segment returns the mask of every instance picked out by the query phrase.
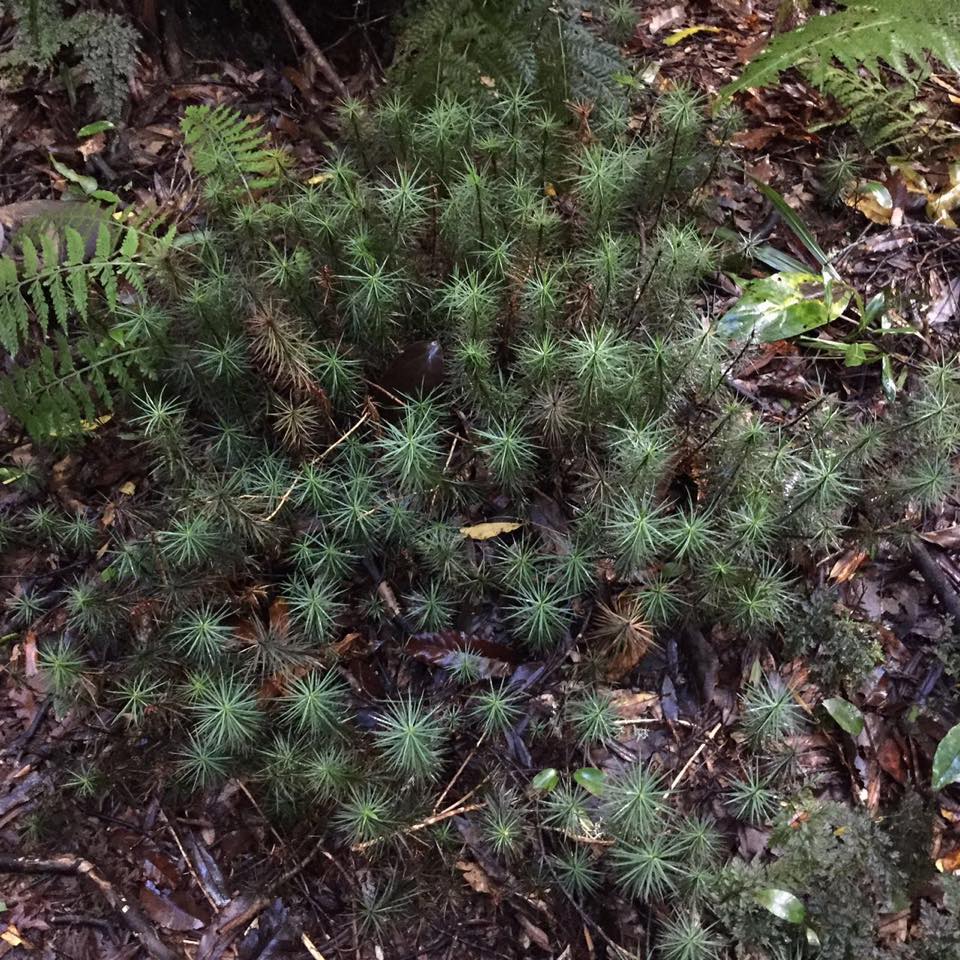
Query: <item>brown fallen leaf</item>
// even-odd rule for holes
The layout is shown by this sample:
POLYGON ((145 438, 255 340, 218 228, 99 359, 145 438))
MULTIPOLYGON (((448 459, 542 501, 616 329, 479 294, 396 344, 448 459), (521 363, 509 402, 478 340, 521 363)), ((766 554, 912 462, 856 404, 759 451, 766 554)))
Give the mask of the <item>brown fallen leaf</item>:
POLYGON ((484 541, 506 533, 512 532, 520 528, 523 524, 517 521, 492 521, 464 527, 459 529, 460 534, 466 538, 478 541, 484 541))
POLYGON ((865 551, 852 549, 845 552, 843 556, 836 561, 830 570, 829 577, 839 583, 843 583, 851 580, 858 570, 866 560, 868 555, 865 551))
POLYGON ((960 846, 947 854, 937 859, 935 863, 937 870, 942 873, 952 873, 960 871, 960 846))
POLYGON ((946 549, 953 549, 960 548, 960 525, 955 525, 940 530, 920 533, 921 539, 946 549))
POLYGON ((667 27, 672 26, 683 19, 686 11, 682 4, 676 4, 662 11, 649 20, 648 28, 650 33, 654 34, 667 27))
POLYGON ((199 930, 205 926, 202 920, 188 912, 163 895, 154 891, 145 885, 140 891, 139 896, 140 902, 148 916, 157 924, 170 930, 183 931, 199 930))
POLYGON ((492 882, 480 865, 472 861, 465 861, 461 860, 456 862, 457 869, 461 871, 464 881, 476 892, 486 894, 491 894, 494 890, 492 882))

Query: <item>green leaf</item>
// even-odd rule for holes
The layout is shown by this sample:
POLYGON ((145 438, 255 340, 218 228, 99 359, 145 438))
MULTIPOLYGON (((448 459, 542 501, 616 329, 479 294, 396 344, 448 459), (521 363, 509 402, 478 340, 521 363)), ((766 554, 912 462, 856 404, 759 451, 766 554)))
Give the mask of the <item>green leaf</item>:
POLYGON ((788 891, 775 888, 765 888, 758 891, 754 895, 757 902, 775 916, 790 923, 799 924, 804 922, 806 913, 804 904, 794 895, 788 891))
POLYGON ((98 182, 94 177, 82 174, 72 169, 59 161, 50 154, 50 161, 55 170, 63 176, 67 180, 77 185, 88 196, 92 195, 98 188, 98 182))
POLYGON ((863 731, 864 719, 862 712, 855 705, 840 697, 834 697, 823 700, 823 706, 827 712, 844 731, 855 737, 863 731))
POLYGON ((850 299, 850 292, 845 289, 838 294, 835 289, 829 307, 825 300, 827 286, 822 277, 807 273, 781 272, 766 278, 745 282, 743 286, 744 293, 738 303, 720 319, 717 332, 722 336, 737 340, 752 338, 761 343, 789 338, 823 326, 840 316, 850 299))
POLYGON ((889 354, 885 354, 881 359, 881 383, 884 394, 888 401, 892 403, 896 400, 898 389, 897 383, 893 373, 892 360, 889 354))
POLYGON ((781 194, 767 184, 753 178, 758 189, 771 203, 780 215, 784 222, 823 268, 825 273, 830 279, 839 280, 839 275, 829 263, 829 258, 809 229, 789 205, 781 194))
POLYGON ((944 737, 940 742, 934 755, 931 786, 933 790, 938 791, 960 780, 960 723, 957 723, 944 737))
POLYGON ((559 776, 558 771, 554 768, 547 768, 542 770, 534 776, 531 782, 531 786, 537 791, 546 792, 552 791, 556 786, 559 780, 559 776))
POLYGON ((97 200, 113 205, 120 203, 120 197, 114 192, 104 189, 98 189, 93 191, 90 195, 91 198, 97 200))
POLYGON ((573 775, 573 780, 588 792, 596 796, 600 796, 604 791, 606 778, 604 773, 600 769, 590 767, 578 769, 573 775))
POLYGON ((99 133, 111 131, 115 129, 115 124, 108 120, 99 120, 88 124, 80 128, 77 133, 78 138, 84 138, 93 136, 99 133))

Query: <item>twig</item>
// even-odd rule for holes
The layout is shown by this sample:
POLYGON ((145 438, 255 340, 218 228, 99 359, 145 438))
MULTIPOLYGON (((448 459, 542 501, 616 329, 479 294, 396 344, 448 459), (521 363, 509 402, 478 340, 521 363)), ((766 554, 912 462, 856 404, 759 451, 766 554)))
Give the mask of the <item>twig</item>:
POLYGON ((138 938, 143 947, 154 960, 182 960, 183 955, 164 944, 135 904, 113 886, 91 862, 81 857, 69 855, 61 855, 47 859, 0 856, 0 873, 17 874, 51 874, 73 876, 88 880, 119 915, 123 922, 138 938))
POLYGON ((485 737, 483 733, 473 748, 468 754, 452 778, 435 803, 432 812, 436 813, 440 806, 463 772, 470 760, 475 756, 485 737))
POLYGON ((953 620, 954 631, 960 631, 960 597, 947 580, 945 575, 939 564, 923 542, 915 538, 910 539, 910 552, 915 566, 953 620))
MULTIPOLYGON (((369 413, 364 412, 354 425, 323 451, 310 461, 311 465, 318 463, 354 433, 369 417, 369 413)), ((258 522, 264 523, 270 522, 278 514, 294 491, 297 484, 296 479, 288 488, 281 497, 273 511, 258 522)))
MULTIPOLYGON (((461 814, 475 811, 484 807, 484 803, 476 803, 463 806, 455 806, 440 813, 431 816, 399 832, 396 836, 416 833, 445 820, 461 814)), ((349 848, 353 852, 358 852, 376 845, 383 841, 379 838, 354 844, 349 848)))
POLYGON ((6 748, 0 752, 0 756, 15 752, 14 765, 18 765, 31 740, 33 739, 49 710, 53 699, 48 696, 37 708, 28 728, 6 748))
POLYGON ((211 895, 197 872, 191 859, 180 840, 179 836, 163 810, 161 808, 160 816, 174 840, 180 852, 189 871, 193 877, 201 891, 212 907, 217 910, 224 906, 224 902, 217 902, 217 899, 211 895))
POLYGON ((287 0, 273 0, 276 6, 287 25, 297 37, 317 67, 340 98, 347 99, 349 95, 344 84, 326 57, 319 48, 302 22, 297 16, 287 0))
POLYGON ((665 795, 669 795, 678 785, 688 770, 713 739, 721 727, 721 723, 717 723, 707 735, 706 739, 695 751, 684 765, 672 782, 665 795))

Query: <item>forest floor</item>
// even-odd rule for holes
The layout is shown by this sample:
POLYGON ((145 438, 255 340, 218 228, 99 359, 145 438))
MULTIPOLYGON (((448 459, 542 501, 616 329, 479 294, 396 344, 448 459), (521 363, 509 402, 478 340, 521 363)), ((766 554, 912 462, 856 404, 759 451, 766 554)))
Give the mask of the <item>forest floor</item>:
MULTIPOLYGON (((232 781, 204 809, 166 805, 160 782, 114 791, 85 807, 48 805, 60 757, 102 752, 149 751, 151 744, 130 744, 106 715, 55 717, 36 678, 36 637, 27 632, 0 649, 8 659, 0 668, 0 851, 46 860, 45 869, 22 876, 0 876, 0 956, 114 960, 142 956, 167 957, 374 957, 356 930, 331 923, 337 891, 355 865, 339 861, 309 838, 279 834, 242 782, 232 781), (54 809, 54 822, 41 822, 44 809, 54 809)), ((260 116, 306 168, 320 163, 337 135, 332 93, 307 60, 298 61, 290 49, 277 54, 280 63, 206 61, 168 51, 144 53, 128 126, 109 152, 96 136, 78 145, 72 115, 56 89, 30 89, 0 101, 0 223, 22 200, 55 198, 67 185, 49 163, 50 153, 133 201, 164 206, 188 216, 196 201, 182 154, 178 118, 187 102, 228 103, 260 116), (170 80, 171 56, 184 72, 170 80)), ((894 201, 890 214, 870 219, 854 207, 820 201, 816 173, 837 108, 796 78, 789 78, 778 88, 748 93, 740 101, 747 123, 735 140, 740 162, 713 182, 706 207, 717 224, 760 236, 803 261, 809 254, 754 186, 757 180, 778 188, 826 249, 843 251, 839 269, 867 296, 885 286, 929 292, 915 320, 931 353, 956 350, 960 259, 951 228, 931 223, 902 176, 877 162, 870 175, 886 184, 894 201)), ((816 730, 804 738, 802 764, 820 775, 820 789, 838 798, 854 797, 872 811, 907 784, 928 784, 932 752, 946 728, 938 723, 903 724, 902 719, 930 697, 943 698, 954 682, 931 649, 950 635, 943 608, 960 591, 960 520, 955 502, 946 502, 924 535, 934 570, 851 543, 810 574, 814 582, 835 585, 844 604, 879 630, 885 658, 858 696, 867 725, 855 748, 843 747, 827 732, 816 730)), ((678 670, 675 643, 650 658, 619 693, 623 715, 639 722, 630 732, 644 757, 656 753, 677 788, 708 796, 716 777, 735 760, 738 745, 726 732, 741 677, 725 656, 722 637, 705 637, 703 678, 687 678, 678 670)), ((541 903, 516 901, 468 848, 459 864, 466 895, 464 912, 424 916, 389 960, 405 958, 595 956, 605 931, 617 930, 617 904, 604 917, 558 916, 541 903)), ((664 3, 642 4, 642 19, 628 48, 653 84, 688 83, 711 95, 733 77, 770 32, 778 3, 768 0, 664 3)), ((885 403, 878 364, 846 368, 837 360, 816 361, 780 341, 730 370, 738 391, 767 415, 785 422, 828 382, 848 400, 879 407, 885 403)), ((108 431, 86 460, 72 455, 44 465, 57 496, 93 505, 107 526, 116 484, 136 486, 146 466, 108 431)), ((363 94, 376 87, 378 39, 360 31, 337 43, 332 57, 350 91, 363 94)), ((931 855, 952 871, 960 862, 960 804, 941 796, 941 830, 931 855)), ((782 671, 805 703, 819 700, 806 664, 797 660, 782 671)), ((948 173, 940 155, 917 158, 934 190, 947 186, 948 173)), ((44 561, 18 554, 3 557, 0 567, 10 581, 44 561)), ((705 308, 719 314, 735 297, 731 281, 720 277, 705 308)), ((12 448, 8 423, 4 462, 23 463, 38 455, 26 444, 12 448)), ((765 838, 751 828, 740 828, 740 852, 761 848, 765 838)), ((890 940, 904 936, 910 910, 889 916, 890 940)), ((443 649, 418 651, 427 662, 443 649)), ((937 87, 926 95, 960 96, 937 87)))

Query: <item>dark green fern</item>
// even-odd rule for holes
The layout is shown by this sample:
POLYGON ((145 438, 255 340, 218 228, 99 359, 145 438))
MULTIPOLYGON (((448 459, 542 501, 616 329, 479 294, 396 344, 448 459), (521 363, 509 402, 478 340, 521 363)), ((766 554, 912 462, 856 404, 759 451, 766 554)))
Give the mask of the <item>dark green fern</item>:
POLYGON ((564 0, 554 3, 543 0, 423 0, 404 18, 391 79, 416 101, 430 100, 436 94, 472 95, 486 87, 523 87, 539 93, 557 108, 565 99, 607 103, 616 98, 615 74, 626 69, 617 49, 581 22, 579 6, 564 0))
POLYGON ((12 13, 15 27, 12 45, 0 56, 0 75, 21 72, 29 69, 50 70, 63 61, 64 53, 71 54, 79 62, 71 81, 76 85, 89 87, 101 111, 110 118, 118 119, 127 100, 129 82, 135 70, 138 35, 134 27, 118 14, 91 10, 68 13, 68 6, 61 0, 10 0, 0 6, 12 13))
POLYGON ((939 0, 843 0, 843 9, 825 16, 813 16, 799 28, 774 38, 766 49, 747 66, 740 78, 723 89, 726 96, 751 87, 759 87, 775 82, 783 71, 801 65, 816 86, 821 86, 833 61, 838 61, 850 72, 862 65, 874 76, 878 75, 882 64, 887 64, 903 75, 910 75, 910 63, 923 65, 930 56, 953 70, 960 70, 960 5, 939 0))

